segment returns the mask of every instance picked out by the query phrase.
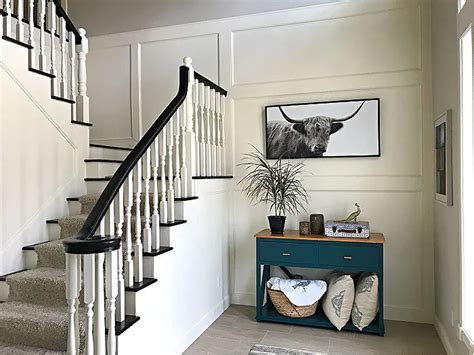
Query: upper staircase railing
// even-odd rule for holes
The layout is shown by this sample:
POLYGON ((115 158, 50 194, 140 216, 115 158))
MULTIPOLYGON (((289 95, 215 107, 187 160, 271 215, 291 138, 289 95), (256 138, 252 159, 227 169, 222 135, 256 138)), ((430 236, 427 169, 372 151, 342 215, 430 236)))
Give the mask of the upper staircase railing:
POLYGON ((106 186, 78 234, 64 241, 66 256, 66 294, 69 316, 68 353, 75 354, 84 350, 86 354, 116 354, 115 322, 123 322, 125 318, 125 289, 143 281, 143 252, 151 252, 160 248, 160 223, 170 224, 175 221, 175 198, 194 197, 194 176, 225 176, 225 144, 224 123, 226 91, 193 70, 191 58, 185 58, 179 72, 179 87, 176 95, 125 159, 106 186), (79 295, 82 289, 87 312, 85 336, 81 336, 78 317, 79 295))
POLYGON ((86 37, 86 32, 83 28, 77 29, 61 5, 59 0, 3 0, 3 10, 1 10, 3 25, 0 29, 3 38, 21 44, 29 49, 29 64, 30 70, 38 72, 51 78, 52 83, 51 88, 53 98, 62 100, 73 104, 71 121, 76 122, 89 123, 89 100, 87 96, 87 89, 86 58, 88 51, 88 41, 86 37))

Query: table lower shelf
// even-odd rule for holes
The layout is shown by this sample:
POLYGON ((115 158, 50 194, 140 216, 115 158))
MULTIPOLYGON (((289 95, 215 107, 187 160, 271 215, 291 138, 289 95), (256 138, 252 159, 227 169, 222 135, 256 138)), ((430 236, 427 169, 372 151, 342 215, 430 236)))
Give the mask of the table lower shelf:
MULTIPOLYGON (((278 313, 271 302, 267 302, 262 308, 261 316, 257 316, 257 321, 265 321, 301 325, 333 329, 337 330, 332 323, 331 323, 318 304, 317 313, 313 316, 305 318, 292 318, 281 315, 278 313)), ((379 318, 378 314, 372 323, 361 331, 357 328, 349 321, 345 327, 341 330, 354 331, 362 333, 376 334, 382 336, 384 335, 384 325, 379 323, 379 318)))

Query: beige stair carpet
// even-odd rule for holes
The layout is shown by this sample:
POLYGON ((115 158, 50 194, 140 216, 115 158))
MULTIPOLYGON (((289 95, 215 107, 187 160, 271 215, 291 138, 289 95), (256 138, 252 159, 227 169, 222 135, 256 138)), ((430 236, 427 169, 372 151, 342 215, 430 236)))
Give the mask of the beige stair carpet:
MULTIPOLYGON (((63 239, 76 234, 82 227, 88 214, 84 213, 79 215, 62 218, 58 220, 61 231, 61 239, 34 246, 38 257, 37 268, 13 274, 7 277, 6 281, 9 287, 9 294, 7 302, 0 304, 0 354, 64 354, 67 348, 68 315, 65 294, 65 257, 63 239)), ((84 346, 85 324, 85 312, 82 305, 79 309, 79 329, 81 337, 81 350, 84 346)), ((80 198, 87 206, 81 206, 81 212, 88 212, 99 196, 84 196, 80 198)))
MULTIPOLYGON (((78 233, 82 227, 88 215, 99 198, 100 194, 88 194, 80 197, 81 209, 81 214, 58 219, 61 239, 37 245, 34 249, 38 257, 37 268, 21 272, 8 276, 6 281, 10 290, 7 302, 0 304, 0 354, 63 354, 67 349, 68 317, 65 294, 65 256, 63 240, 78 233)), ((81 339, 81 350, 84 346, 85 324, 85 312, 83 307, 82 297, 80 297, 79 319, 81 339)), ((131 232, 134 240, 135 232, 135 205, 132 209, 132 225, 131 232)), ((143 193, 140 207, 142 228, 144 225, 144 219, 143 215, 145 206, 143 193)), ((126 230, 124 225, 122 236, 126 238, 126 230)), ((150 201, 150 211, 153 199, 151 194, 150 201)))
POLYGON ((30 347, 21 345, 13 345, 4 343, 0 343, 0 354, 5 355, 67 355, 67 352, 61 352, 48 350, 34 347, 30 347))
MULTIPOLYGON (((44 349, 56 351, 67 351, 68 314, 66 306, 50 306, 9 301, 0 305, 0 342, 11 344, 38 347, 44 349)), ((81 336, 81 348, 83 350, 85 330, 85 321, 84 312, 80 310, 79 324, 79 328, 81 336)))

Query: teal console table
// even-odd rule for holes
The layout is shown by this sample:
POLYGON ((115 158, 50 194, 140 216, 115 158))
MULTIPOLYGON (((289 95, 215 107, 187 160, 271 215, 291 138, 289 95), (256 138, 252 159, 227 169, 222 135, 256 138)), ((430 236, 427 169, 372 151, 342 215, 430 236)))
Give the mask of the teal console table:
MULTIPOLYGON (((362 331, 366 333, 384 335, 383 303, 383 250, 384 238, 382 234, 374 233, 367 239, 343 238, 335 238, 320 236, 301 236, 298 231, 287 231, 282 235, 272 235, 268 229, 255 234, 256 240, 256 320, 336 329, 327 318, 319 305, 315 315, 307 318, 292 318, 283 316, 278 313, 269 299, 265 303, 266 283, 270 277, 270 266, 298 267, 307 268, 330 269, 351 272, 375 272, 379 279, 379 309, 378 314, 372 323, 362 331)), ((355 331, 360 332, 350 320, 343 330, 355 331)))

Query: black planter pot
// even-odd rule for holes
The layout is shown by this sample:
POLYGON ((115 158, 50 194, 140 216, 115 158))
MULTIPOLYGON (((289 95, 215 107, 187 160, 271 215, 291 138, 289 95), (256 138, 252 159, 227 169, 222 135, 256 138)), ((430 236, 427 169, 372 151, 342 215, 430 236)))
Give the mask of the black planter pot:
POLYGON ((269 223, 270 225, 270 229, 272 234, 283 234, 285 224, 286 216, 268 216, 269 223))

